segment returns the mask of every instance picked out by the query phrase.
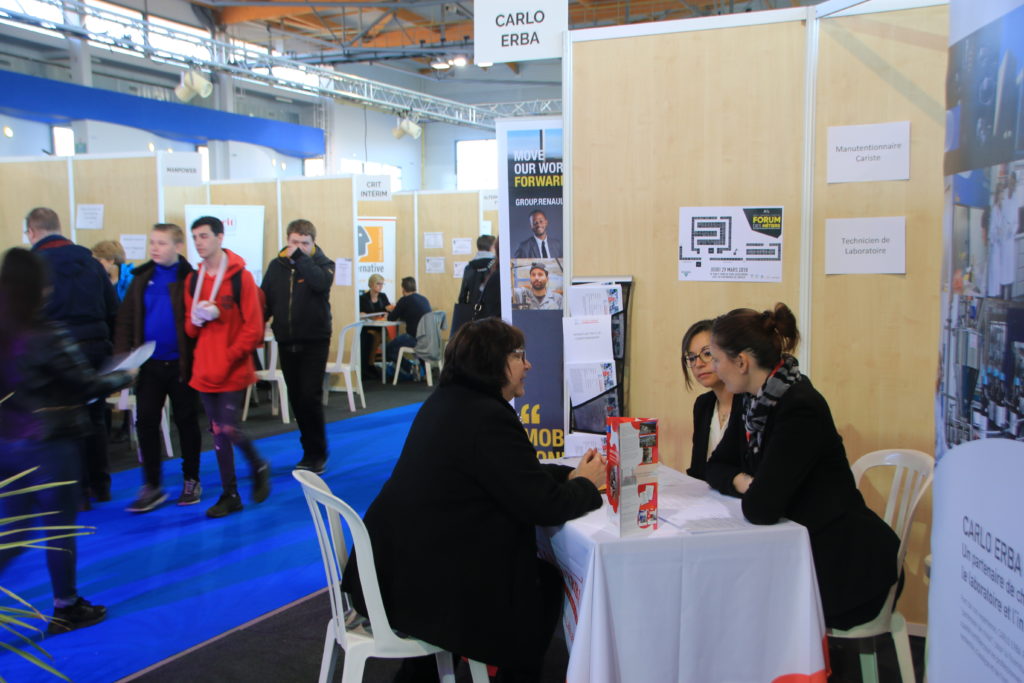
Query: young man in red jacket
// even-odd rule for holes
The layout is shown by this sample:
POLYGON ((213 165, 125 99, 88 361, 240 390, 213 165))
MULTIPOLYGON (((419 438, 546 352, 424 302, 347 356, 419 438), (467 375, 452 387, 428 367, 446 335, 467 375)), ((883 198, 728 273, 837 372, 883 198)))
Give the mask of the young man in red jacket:
POLYGON ((270 491, 270 466, 258 454, 252 442, 238 427, 241 404, 246 388, 256 381, 252 352, 263 342, 264 326, 262 294, 240 256, 223 248, 224 226, 220 219, 205 215, 193 222, 191 229, 197 252, 202 259, 198 275, 188 278, 185 291, 186 333, 196 339, 190 385, 198 391, 211 425, 223 492, 217 503, 206 511, 209 517, 222 517, 241 510, 243 506, 237 491, 233 446, 238 446, 251 466, 253 481, 252 499, 258 503, 266 499, 270 491))

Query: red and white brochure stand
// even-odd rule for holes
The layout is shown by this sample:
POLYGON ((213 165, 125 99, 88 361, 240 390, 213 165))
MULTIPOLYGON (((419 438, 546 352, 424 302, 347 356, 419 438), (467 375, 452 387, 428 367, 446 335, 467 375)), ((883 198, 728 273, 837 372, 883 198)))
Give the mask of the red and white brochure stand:
POLYGON ((645 418, 607 417, 606 422, 606 492, 610 505, 606 507, 620 537, 647 535, 658 528, 658 446, 658 425, 656 419, 645 418))

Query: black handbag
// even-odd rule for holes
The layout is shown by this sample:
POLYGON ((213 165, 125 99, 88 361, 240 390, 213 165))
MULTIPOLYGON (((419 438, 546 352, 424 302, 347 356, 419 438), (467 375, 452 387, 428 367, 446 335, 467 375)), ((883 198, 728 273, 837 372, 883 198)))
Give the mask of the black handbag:
POLYGON ((471 287, 470 291, 476 290, 478 292, 476 302, 474 303, 465 303, 455 302, 450 329, 450 338, 454 335, 462 324, 485 317, 483 309, 483 291, 486 286, 495 272, 496 268, 490 268, 488 271, 481 287, 471 287))

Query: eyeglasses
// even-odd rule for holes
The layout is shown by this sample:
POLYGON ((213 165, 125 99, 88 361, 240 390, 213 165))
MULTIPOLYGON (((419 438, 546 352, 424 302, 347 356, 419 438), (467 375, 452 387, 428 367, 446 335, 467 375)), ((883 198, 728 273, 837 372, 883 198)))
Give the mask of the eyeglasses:
POLYGON ((686 354, 682 357, 690 367, 694 366, 698 359, 705 364, 710 364, 713 359, 712 355, 708 347, 704 347, 698 354, 686 354))
POLYGON ((525 349, 519 348, 510 353, 521 361, 525 361, 526 359, 525 353, 525 349))

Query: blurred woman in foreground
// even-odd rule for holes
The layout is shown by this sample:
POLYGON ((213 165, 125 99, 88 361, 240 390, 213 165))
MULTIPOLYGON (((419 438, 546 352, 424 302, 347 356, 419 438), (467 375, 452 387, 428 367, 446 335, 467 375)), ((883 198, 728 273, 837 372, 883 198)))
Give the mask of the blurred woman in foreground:
POLYGON ((731 393, 714 371, 710 350, 712 320, 701 320, 691 325, 683 336, 681 361, 684 379, 687 389, 691 389, 693 380, 709 391, 697 397, 693 407, 693 430, 691 460, 690 466, 686 471, 689 476, 704 480, 706 463, 728 430, 742 430, 743 395, 731 393))
MULTIPOLYGON (((4 541, 24 541, 36 536, 31 526, 69 526, 75 524, 79 503, 80 488, 76 485, 81 465, 76 441, 88 435, 92 427, 85 404, 100 399, 131 382, 131 376, 124 371, 98 376, 66 330, 58 324, 43 321, 41 315, 47 279, 44 263, 34 254, 18 247, 6 251, 0 270, 0 470, 0 480, 37 468, 13 484, 12 489, 63 482, 70 484, 2 498, 2 517, 35 515, 10 524, 8 529, 23 529, 4 541)), ((54 617, 48 628, 51 635, 94 624, 106 617, 105 607, 91 604, 76 593, 76 537, 60 537, 68 531, 50 531, 46 558, 54 595, 54 617)), ((21 548, 8 548, 0 551, 0 571, 8 565, 21 548)))
POLYGON ((896 563, 899 539, 889 526, 868 508, 856 487, 844 449, 826 401, 799 370, 793 354, 800 337, 794 316, 787 306, 779 302, 773 311, 735 310, 714 320, 710 350, 716 372, 731 393, 750 393, 744 416, 745 433, 729 434, 707 464, 707 481, 723 493, 742 497, 742 510, 747 519, 756 524, 774 524, 783 516, 808 528, 826 624, 831 628, 846 629, 873 619, 879 612, 898 577, 896 563))
MULTIPOLYGON (((558 525, 601 506, 597 485, 604 480, 604 463, 596 450, 588 451, 577 468, 541 464, 510 400, 522 395, 530 363, 525 357, 523 333, 496 317, 464 324, 447 346, 439 386, 421 407, 410 429, 394 471, 365 515, 384 604, 393 628, 463 656, 500 667, 499 680, 536 680, 562 606, 562 581, 558 569, 537 558, 535 525, 558 525)), ((366 614, 353 556, 346 569, 343 588, 353 595, 357 610, 366 614)))

